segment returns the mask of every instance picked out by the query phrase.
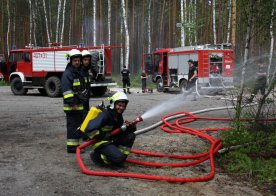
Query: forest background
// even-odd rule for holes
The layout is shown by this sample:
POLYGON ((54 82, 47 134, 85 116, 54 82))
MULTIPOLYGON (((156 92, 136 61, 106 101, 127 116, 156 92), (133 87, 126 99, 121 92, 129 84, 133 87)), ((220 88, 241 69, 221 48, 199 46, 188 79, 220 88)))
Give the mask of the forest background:
POLYGON ((143 53, 147 53, 157 48, 171 48, 184 46, 210 44, 231 43, 235 51, 235 59, 237 63, 243 60, 246 47, 250 47, 248 56, 253 58, 261 56, 268 56, 273 48, 275 24, 274 10, 275 4, 273 0, 150 0, 2 0, 0 12, 0 53, 7 53, 13 48, 22 48, 29 44, 47 47, 50 43, 59 42, 63 45, 78 45, 82 43, 89 45, 119 45, 124 47, 120 50, 113 51, 113 72, 118 73, 123 65, 127 65, 132 73, 140 73, 141 62, 143 53), (246 46, 248 30, 249 24, 251 29, 249 36, 250 44, 246 46), (252 23, 247 19, 253 15, 252 23))

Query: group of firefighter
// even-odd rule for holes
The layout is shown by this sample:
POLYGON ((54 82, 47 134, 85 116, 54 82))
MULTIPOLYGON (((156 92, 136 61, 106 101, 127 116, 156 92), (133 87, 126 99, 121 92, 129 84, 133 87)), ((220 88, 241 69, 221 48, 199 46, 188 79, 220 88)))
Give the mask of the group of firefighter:
MULTIPOLYGON (((91 80, 94 80, 97 74, 97 70, 92 62, 92 54, 87 50, 80 51, 76 49, 72 49, 68 55, 68 64, 62 76, 62 88, 64 104, 64 112, 66 113, 67 139, 67 153, 76 153, 76 150, 80 143, 80 140, 96 139, 96 142, 92 146, 93 150, 90 155, 91 158, 96 164, 112 166, 122 166, 128 155, 129 155, 135 139, 136 125, 129 125, 126 130, 115 135, 111 135, 112 131, 123 126, 124 122, 123 115, 129 101, 126 93, 132 94, 129 89, 130 85, 129 70, 124 66, 122 72, 121 70, 123 85, 123 92, 118 91, 113 96, 108 98, 111 104, 106 107, 101 106, 101 112, 94 118, 90 120, 84 130, 80 132, 80 128, 90 109, 89 103, 90 93, 90 88, 91 80), (92 79, 90 72, 92 73, 92 79)), ((265 93, 266 75, 266 68, 263 63, 259 63, 257 74, 258 76, 255 87, 252 94, 247 100, 251 103, 259 89, 263 95, 265 93)), ((197 79, 197 67, 192 60, 188 60, 189 68, 187 89, 191 88, 194 86, 197 79)), ((146 90, 146 83, 145 85, 146 75, 144 71, 141 75, 142 86, 142 90, 146 90)))
MULTIPOLYGON (((126 94, 126 90, 124 86, 124 92, 116 92, 113 96, 108 98, 110 101, 110 105, 106 107, 101 107, 102 112, 88 123, 84 131, 80 131, 80 127, 88 113, 90 108, 89 106, 90 90, 91 78, 89 73, 92 68, 92 73, 97 71, 93 65, 91 65, 91 60, 92 56, 88 50, 84 50, 81 52, 76 49, 72 49, 68 55, 68 64, 62 76, 62 88, 64 104, 64 111, 66 114, 67 140, 67 153, 76 153, 76 150, 82 140, 96 139, 96 142, 92 146, 93 150, 89 157, 96 163, 102 165, 111 165, 121 166, 129 154, 135 139, 134 131, 136 130, 136 126, 128 126, 124 132, 111 136, 111 131, 121 127, 124 123, 123 115, 122 115, 126 108, 129 100, 126 94)), ((128 85, 127 91, 130 93, 128 85)), ((127 79, 124 77, 123 81, 127 79)))

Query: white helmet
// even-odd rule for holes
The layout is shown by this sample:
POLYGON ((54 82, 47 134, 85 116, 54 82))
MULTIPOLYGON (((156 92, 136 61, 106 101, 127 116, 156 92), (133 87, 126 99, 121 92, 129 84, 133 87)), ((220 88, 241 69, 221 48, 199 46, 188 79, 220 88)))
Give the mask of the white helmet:
POLYGON ((114 109, 114 107, 117 101, 122 101, 126 102, 126 106, 128 104, 129 100, 125 93, 121 92, 119 92, 119 91, 115 93, 112 97, 108 97, 108 100, 110 100, 110 105, 111 103, 110 108, 113 109, 114 109))
POLYGON ((82 57, 86 57, 87 56, 91 57, 91 53, 87 50, 83 50, 82 53, 81 51, 82 57))
POLYGON ((69 51, 69 55, 70 61, 74 58, 79 57, 83 56, 82 55, 80 51, 76 49, 73 49, 69 51))

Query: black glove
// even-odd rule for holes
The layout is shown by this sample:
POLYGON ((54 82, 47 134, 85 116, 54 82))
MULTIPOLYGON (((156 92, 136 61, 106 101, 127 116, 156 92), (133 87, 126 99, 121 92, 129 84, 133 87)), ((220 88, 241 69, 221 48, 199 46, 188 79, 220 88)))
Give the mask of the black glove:
POLYGON ((127 127, 126 131, 133 132, 135 132, 137 129, 136 125, 130 124, 131 125, 127 125, 127 127))

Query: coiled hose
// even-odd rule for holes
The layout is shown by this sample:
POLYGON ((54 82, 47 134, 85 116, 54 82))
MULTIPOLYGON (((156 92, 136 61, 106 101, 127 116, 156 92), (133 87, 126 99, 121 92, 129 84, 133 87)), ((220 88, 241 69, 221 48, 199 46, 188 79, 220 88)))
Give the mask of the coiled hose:
MULTIPOLYGON (((131 150, 132 153, 146 156, 159 157, 167 157, 171 159, 186 160, 182 162, 172 163, 148 162, 137 160, 133 160, 127 159, 128 163, 143 165, 149 167, 187 167, 196 165, 209 160, 210 170, 209 174, 201 176, 184 178, 180 177, 164 176, 143 174, 137 173, 128 172, 106 171, 100 171, 90 170, 86 168, 81 158, 80 150, 85 148, 93 143, 97 140, 92 140, 85 143, 79 146, 76 153, 79 166, 81 170, 84 174, 91 175, 99 176, 120 177, 137 178, 151 180, 161 180, 171 182, 195 182, 206 181, 210 180, 214 177, 215 173, 215 167, 214 156, 222 146, 222 142, 219 138, 215 138, 207 134, 206 132, 213 131, 224 131, 230 128, 210 128, 196 129, 188 127, 187 126, 188 123, 193 122, 197 120, 211 121, 230 121, 234 119, 228 118, 213 118, 198 116, 194 114, 187 112, 179 112, 162 117, 162 121, 163 123, 160 128, 164 131, 170 133, 185 133, 196 136, 203 139, 207 140, 210 144, 209 150, 206 152, 193 155, 178 155, 159 153, 150 152, 137 150, 131 150), (180 117, 174 122, 168 122, 168 120, 175 118, 175 116, 180 117)), ((122 130, 117 129, 112 132, 112 135, 116 134, 122 130)), ((276 121, 276 119, 260 119, 266 121, 276 121)))

